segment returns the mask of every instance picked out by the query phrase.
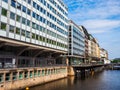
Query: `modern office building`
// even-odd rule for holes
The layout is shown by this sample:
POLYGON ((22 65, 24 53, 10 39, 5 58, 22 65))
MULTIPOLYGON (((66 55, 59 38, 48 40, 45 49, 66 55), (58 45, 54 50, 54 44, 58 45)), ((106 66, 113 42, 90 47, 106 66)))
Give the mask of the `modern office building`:
POLYGON ((62 0, 0 0, 0 62, 4 61, 7 62, 11 62, 14 64, 21 65, 23 66, 27 64, 28 65, 32 65, 36 63, 39 67, 39 63, 42 63, 38 60, 46 60, 46 57, 49 57, 49 59, 54 60, 55 58, 51 56, 58 56, 55 54, 60 53, 58 54, 63 54, 67 53, 68 49, 67 47, 68 45, 68 19, 68 11, 66 6, 63 2, 62 0), (39 56, 41 57, 36 59, 35 58, 39 56), (32 61, 33 59, 33 63, 32 61))
POLYGON ((69 63, 75 65, 73 64, 77 65, 75 64, 80 64, 84 62, 85 50, 85 36, 83 30, 78 26, 71 20, 69 22, 69 35, 68 33, 69 37, 69 50, 68 51, 69 63))
POLYGON ((89 60, 88 62, 89 58, 88 51, 88 46, 89 34, 87 30, 84 26, 80 26, 80 27, 83 31, 85 36, 85 60, 84 58, 85 63, 89 63, 89 60))

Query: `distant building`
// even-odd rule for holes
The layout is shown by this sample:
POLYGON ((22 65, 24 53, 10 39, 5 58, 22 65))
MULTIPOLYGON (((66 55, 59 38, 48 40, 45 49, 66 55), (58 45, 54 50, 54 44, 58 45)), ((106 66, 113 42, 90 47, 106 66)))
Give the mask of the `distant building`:
POLYGON ((106 50, 102 48, 100 48, 100 56, 102 61, 103 59, 104 63, 105 64, 111 63, 110 62, 110 60, 108 58, 108 54, 107 50, 106 50))
POLYGON ((69 24, 69 34, 68 32, 69 40, 68 38, 69 42, 69 47, 68 45, 69 49, 68 51, 69 63, 72 64, 80 64, 84 62, 85 50, 85 36, 83 30, 77 25, 72 21, 70 19, 69 24))
POLYGON ((100 62, 100 48, 97 40, 90 34, 89 37, 88 44, 88 48, 89 62, 92 63, 96 63, 100 62))

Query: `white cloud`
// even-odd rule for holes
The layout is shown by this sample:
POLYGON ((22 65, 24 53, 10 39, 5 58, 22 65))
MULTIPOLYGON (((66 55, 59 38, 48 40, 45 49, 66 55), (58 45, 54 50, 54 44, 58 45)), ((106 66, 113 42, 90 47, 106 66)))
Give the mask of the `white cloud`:
POLYGON ((69 0, 69 3, 68 0, 65 0, 69 7, 72 7, 68 10, 70 10, 69 16, 71 19, 75 19, 74 18, 76 15, 79 20, 93 18, 100 18, 102 19, 110 17, 114 15, 120 15, 120 0, 94 0, 96 1, 92 0, 69 0))
POLYGON ((101 20, 87 20, 82 22, 82 26, 83 25, 87 28, 90 33, 100 33, 109 32, 107 31, 113 30, 118 27, 120 27, 120 21, 118 20, 108 20, 105 19, 101 20))
POLYGON ((75 23, 79 25, 83 25, 87 28, 90 33, 102 33, 107 32, 118 27, 120 27, 120 0, 69 0, 69 3, 68 0, 65 0, 70 8, 69 16, 74 22, 75 20, 75 23), (112 20, 114 19, 116 18, 114 17, 119 18, 116 20, 112 20))
POLYGON ((64 0, 68 6, 69 10, 69 14, 68 14, 70 19, 72 19, 75 23, 79 25, 83 25, 87 28, 88 32, 93 34, 94 37, 98 39, 100 46, 101 46, 109 51, 109 57, 111 58, 115 58, 120 56, 120 52, 119 54, 120 48, 120 38, 119 40, 120 32, 120 0, 64 0))

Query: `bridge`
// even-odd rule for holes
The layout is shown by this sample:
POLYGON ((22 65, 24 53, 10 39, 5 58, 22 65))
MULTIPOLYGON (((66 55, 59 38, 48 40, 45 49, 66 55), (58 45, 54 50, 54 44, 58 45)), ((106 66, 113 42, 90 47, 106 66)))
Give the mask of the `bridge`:
POLYGON ((72 65, 68 67, 68 75, 77 75, 78 77, 78 75, 82 77, 82 78, 86 76, 86 75, 91 73, 92 74, 95 72, 101 71, 105 68, 108 67, 108 68, 112 66, 112 64, 82 64, 78 65, 72 65))

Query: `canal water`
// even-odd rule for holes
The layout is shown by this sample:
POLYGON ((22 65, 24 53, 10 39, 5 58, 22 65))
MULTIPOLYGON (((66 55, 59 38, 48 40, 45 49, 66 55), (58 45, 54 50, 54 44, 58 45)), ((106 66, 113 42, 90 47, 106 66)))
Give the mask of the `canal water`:
POLYGON ((105 70, 105 71, 98 73, 92 76, 87 77, 83 79, 82 77, 82 79, 78 77, 78 78, 71 76, 73 77, 70 77, 63 79, 52 82, 45 84, 29 88, 31 89, 29 90, 120 90, 120 70, 105 70))

